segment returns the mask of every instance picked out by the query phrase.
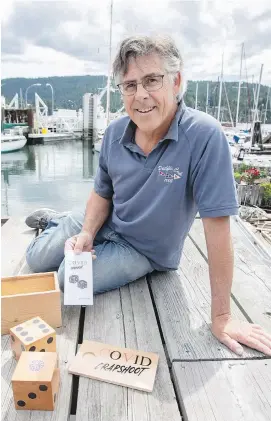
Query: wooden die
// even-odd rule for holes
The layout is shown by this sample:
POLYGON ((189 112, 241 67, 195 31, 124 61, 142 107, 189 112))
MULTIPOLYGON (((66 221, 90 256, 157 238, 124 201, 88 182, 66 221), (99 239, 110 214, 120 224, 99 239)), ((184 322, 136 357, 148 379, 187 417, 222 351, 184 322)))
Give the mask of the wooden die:
POLYGON ((22 352, 22 351, 43 352, 56 352, 56 333, 54 329, 45 322, 39 317, 35 317, 10 329, 11 343, 11 348, 12 348, 14 357, 18 360, 22 352))
POLYGON ((16 409, 29 410, 54 410, 56 398, 58 392, 60 375, 57 366, 57 354, 54 352, 48 352, 44 353, 40 352, 34 353, 26 352, 22 352, 21 356, 19 360, 12 378, 12 384, 15 407, 16 409))

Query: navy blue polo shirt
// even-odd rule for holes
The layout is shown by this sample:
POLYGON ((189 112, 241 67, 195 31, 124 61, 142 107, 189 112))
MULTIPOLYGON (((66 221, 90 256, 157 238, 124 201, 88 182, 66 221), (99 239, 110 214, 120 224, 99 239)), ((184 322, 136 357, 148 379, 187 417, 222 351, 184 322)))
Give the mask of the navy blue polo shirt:
POLYGON ((108 126, 103 139, 94 187, 96 193, 105 198, 112 198, 113 205, 111 214, 107 222, 112 229, 122 236, 136 249, 150 260, 155 270, 177 269, 185 240, 197 212, 202 218, 234 215, 238 214, 238 204, 234 179, 232 161, 229 145, 219 122, 208 114, 189 108, 181 101, 169 130, 147 157, 134 140, 136 126, 127 115, 114 121, 108 126))

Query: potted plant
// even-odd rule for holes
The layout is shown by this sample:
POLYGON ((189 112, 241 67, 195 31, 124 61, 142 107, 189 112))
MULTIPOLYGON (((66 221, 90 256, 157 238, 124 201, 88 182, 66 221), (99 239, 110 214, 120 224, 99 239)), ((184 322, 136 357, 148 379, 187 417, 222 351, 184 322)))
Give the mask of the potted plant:
POLYGON ((256 180, 261 178, 261 171, 254 167, 251 167, 251 168, 244 169, 246 170, 242 173, 241 180, 241 184, 246 184, 250 185, 254 184, 256 180))
POLYGON ((271 183, 269 182, 265 183, 261 183, 261 187, 263 188, 263 193, 262 206, 269 207, 267 208, 271 207, 271 183))
POLYGON ((234 171, 234 178, 236 182, 237 183, 239 184, 242 177, 242 174, 240 172, 236 171, 235 173, 234 171))

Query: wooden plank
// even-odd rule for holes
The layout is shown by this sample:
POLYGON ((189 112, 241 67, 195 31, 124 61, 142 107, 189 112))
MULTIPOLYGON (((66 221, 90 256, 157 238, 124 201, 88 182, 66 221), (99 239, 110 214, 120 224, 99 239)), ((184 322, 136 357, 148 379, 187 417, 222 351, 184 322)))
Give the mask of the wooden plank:
POLYGON ((60 386, 55 410, 53 412, 37 411, 16 411, 14 405, 13 396, 11 386, 11 379, 16 365, 16 361, 12 356, 9 341, 9 335, 2 336, 2 388, 1 392, 2 404, 2 420, 5 421, 58 421, 69 421, 72 393, 72 386, 73 376, 69 375, 67 370, 68 362, 75 356, 79 326, 80 307, 76 306, 65 306, 62 313, 63 319, 63 327, 56 329, 57 335, 57 350, 59 359, 60 377, 60 386))
POLYGON ((162 421, 175 420, 182 421, 178 408, 158 328, 147 283, 144 278, 120 289, 94 297, 94 306, 86 308, 86 313, 84 333, 84 339, 94 340, 129 348, 158 353, 160 357, 153 392, 149 393, 84 378, 80 377, 76 420, 113 421, 151 420, 162 421))
MULTIPOLYGON (((78 421, 91 419, 92 421, 101 420, 106 421, 112 416, 111 421, 122 420, 127 412, 127 393, 125 388, 118 386, 81 377, 79 380, 79 386, 77 406, 76 419, 78 421)), ((84 328, 84 339, 94 340, 111 344, 117 344, 120 346, 124 346, 124 334, 120 296, 118 290, 95 296, 94 298, 94 305, 86 308, 84 328)))
MULTIPOLYGON (((271 322, 271 268, 265 264, 259 251, 240 230, 238 226, 233 219, 231 222, 231 228, 233 240, 235 261, 234 270, 234 277, 232 289, 232 295, 245 314, 249 316, 250 320, 263 326, 265 329, 270 330, 271 322)), ((207 251, 202 223, 198 220, 194 222, 189 234, 193 240, 200 248, 203 254, 207 257, 207 251)))
POLYGON ((177 406, 175 393, 173 387, 170 377, 167 362, 158 327, 148 287, 146 282, 142 280, 143 281, 132 283, 129 287, 121 289, 121 295, 125 332, 126 345, 130 347, 151 351, 159 354, 159 363, 154 388, 152 394, 141 393, 137 391, 128 390, 128 405, 129 421, 138 420, 142 421, 155 420, 155 421, 182 420, 177 406))
POLYGON ((267 266, 271 267, 271 254, 262 242, 254 235, 252 231, 248 229, 246 225, 239 216, 235 216, 231 218, 231 230, 235 244, 239 241, 240 242, 239 246, 244 247, 249 250, 253 257, 255 254, 261 262, 262 266, 264 262, 267 266))
MULTIPOLYGON (((265 263, 271 266, 271 243, 268 242, 257 230, 257 226, 253 225, 246 221, 244 221, 238 216, 233 217, 233 218, 242 231, 246 232, 245 233, 251 241, 253 245, 257 248, 262 255, 264 259, 265 263)), ((270 220, 269 222, 266 220, 261 222, 263 223, 267 223, 271 224, 270 220)))
MULTIPOLYGON (((212 335, 210 327, 211 320, 210 316, 211 298, 209 275, 208 265, 202 256, 189 238, 186 238, 182 259, 178 271, 163 273, 156 273, 151 275, 151 286, 164 337, 170 360, 196 360, 230 358, 237 358, 239 357, 223 345, 212 335)), ((233 315, 241 320, 247 320, 241 312, 232 300, 231 305, 233 315)), ((244 358, 258 357, 262 357, 262 353, 246 348, 244 358)))
POLYGON ((1 276, 11 276, 17 274, 24 260, 26 250, 30 242, 36 235, 36 230, 30 229, 25 225, 24 218, 10 218, 3 226, 1 230, 1 242, 2 240, 1 261, 2 265, 1 272, 1 276))
POLYGON ((183 362, 173 363, 173 376, 183 413, 184 421, 267 421, 271 420, 271 359, 264 360, 244 361, 215 361, 193 362, 183 362))

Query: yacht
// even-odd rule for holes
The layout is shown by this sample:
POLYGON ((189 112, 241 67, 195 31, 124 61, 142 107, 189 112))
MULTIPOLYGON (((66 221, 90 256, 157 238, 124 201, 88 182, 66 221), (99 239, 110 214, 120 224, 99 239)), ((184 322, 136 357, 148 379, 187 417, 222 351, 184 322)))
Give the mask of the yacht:
POLYGON ((5 129, 1 134, 1 153, 3 153, 15 151, 19 150, 23 148, 27 142, 27 138, 24 136, 22 128, 18 127, 15 127, 11 129, 5 129))

